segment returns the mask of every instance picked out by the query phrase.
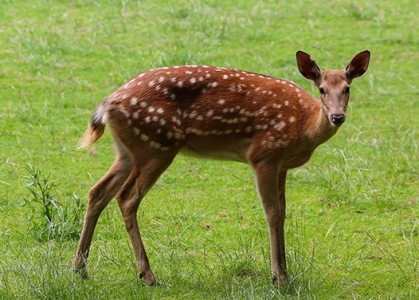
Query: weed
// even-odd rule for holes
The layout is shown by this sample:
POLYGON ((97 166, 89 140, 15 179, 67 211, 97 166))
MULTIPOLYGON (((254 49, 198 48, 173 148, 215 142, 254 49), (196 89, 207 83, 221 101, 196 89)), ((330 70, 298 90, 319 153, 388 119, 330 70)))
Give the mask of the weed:
POLYGON ((68 239, 75 240, 79 237, 79 233, 82 220, 82 214, 84 206, 77 194, 72 193, 72 202, 70 206, 61 206, 56 193, 56 185, 50 178, 50 174, 45 175, 42 169, 29 165, 25 168, 29 174, 26 178, 27 182, 26 187, 29 191, 31 196, 25 199, 25 205, 31 206, 33 210, 33 214, 29 218, 31 225, 30 232, 34 234, 40 241, 55 239, 68 239))

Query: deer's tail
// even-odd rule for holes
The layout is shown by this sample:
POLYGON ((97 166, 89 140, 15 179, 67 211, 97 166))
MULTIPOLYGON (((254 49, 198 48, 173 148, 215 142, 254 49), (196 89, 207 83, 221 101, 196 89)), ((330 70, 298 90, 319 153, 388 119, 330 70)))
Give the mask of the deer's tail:
POLYGON ((108 119, 108 115, 107 111, 104 100, 96 109, 91 118, 91 121, 89 127, 84 134, 80 142, 80 146, 77 148, 82 149, 88 147, 92 145, 103 135, 105 128, 106 123, 108 119))

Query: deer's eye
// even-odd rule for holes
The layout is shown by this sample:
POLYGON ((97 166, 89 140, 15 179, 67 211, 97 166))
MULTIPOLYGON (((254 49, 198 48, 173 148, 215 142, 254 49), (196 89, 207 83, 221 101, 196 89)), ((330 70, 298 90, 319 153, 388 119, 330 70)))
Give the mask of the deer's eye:
POLYGON ((325 94, 325 92, 324 88, 320 87, 319 90, 320 94, 323 94, 321 95, 325 94))
POLYGON ((348 94, 349 94, 350 90, 350 87, 349 86, 345 88, 345 93, 348 94))

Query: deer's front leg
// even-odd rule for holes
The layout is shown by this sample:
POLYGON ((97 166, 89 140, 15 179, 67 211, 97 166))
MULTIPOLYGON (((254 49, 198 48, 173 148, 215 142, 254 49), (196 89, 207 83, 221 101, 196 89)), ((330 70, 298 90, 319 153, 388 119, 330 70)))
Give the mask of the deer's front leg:
POLYGON ((253 167, 255 168, 256 178, 258 190, 264 210, 267 222, 269 228, 270 240, 271 266, 273 283, 279 286, 284 285, 288 283, 286 267, 285 246, 284 238, 285 204, 285 185, 287 172, 285 171, 278 172, 278 168, 269 164, 261 163, 253 167))
MULTIPOLYGON (((287 171, 279 171, 278 186, 279 213, 279 217, 278 236, 279 234, 278 245, 279 253, 277 253, 279 260, 279 269, 283 271, 284 277, 279 276, 276 280, 279 285, 286 284, 288 283, 287 274, 285 246, 284 227, 285 220, 286 216, 286 200, 285 193, 286 179, 287 171)), ((275 277, 274 280, 275 283, 275 277)))

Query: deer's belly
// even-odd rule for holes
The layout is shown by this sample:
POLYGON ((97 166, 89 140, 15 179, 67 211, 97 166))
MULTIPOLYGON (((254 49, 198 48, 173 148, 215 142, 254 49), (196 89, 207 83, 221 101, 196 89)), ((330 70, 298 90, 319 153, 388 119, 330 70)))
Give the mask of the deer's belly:
POLYGON ((179 151, 185 155, 218 160, 223 160, 236 161, 246 163, 246 153, 250 144, 250 139, 233 140, 226 138, 217 138, 215 139, 206 137, 208 138, 203 139, 199 139, 189 140, 185 146, 179 151))

